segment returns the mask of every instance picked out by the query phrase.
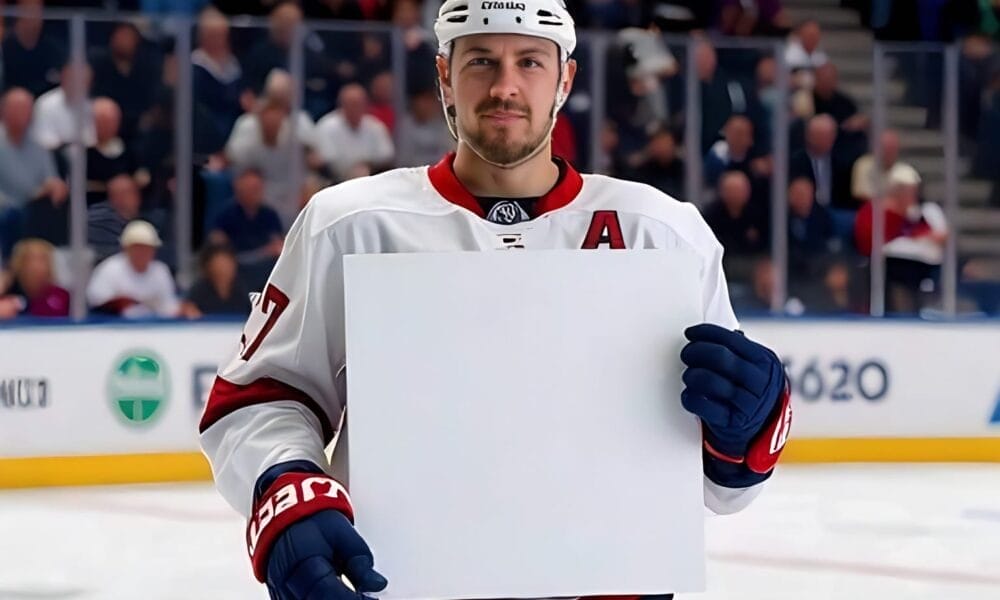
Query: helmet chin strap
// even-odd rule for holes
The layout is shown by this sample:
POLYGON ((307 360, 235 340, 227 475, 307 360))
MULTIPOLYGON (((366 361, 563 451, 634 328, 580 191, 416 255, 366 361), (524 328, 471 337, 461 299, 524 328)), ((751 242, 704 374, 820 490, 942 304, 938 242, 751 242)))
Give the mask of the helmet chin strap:
POLYGON ((550 114, 549 125, 546 133, 531 152, 523 158, 509 163, 501 163, 490 160, 465 139, 461 135, 458 129, 454 106, 448 106, 442 94, 441 100, 449 130, 453 138, 464 144, 471 150, 483 161, 495 167, 507 170, 515 168, 531 160, 543 150, 551 139, 551 135, 555 127, 557 114, 567 99, 563 89, 567 69, 565 62, 562 71, 562 76, 557 87, 556 96, 550 114))

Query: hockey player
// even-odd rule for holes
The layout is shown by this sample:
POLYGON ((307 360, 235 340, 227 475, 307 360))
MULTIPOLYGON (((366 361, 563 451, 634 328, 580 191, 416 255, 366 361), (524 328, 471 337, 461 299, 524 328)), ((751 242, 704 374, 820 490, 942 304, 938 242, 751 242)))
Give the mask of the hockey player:
MULTIPOLYGON (((333 438, 346 402, 342 256, 357 253, 492 251, 505 248, 542 249, 663 249, 681 254, 699 265, 704 322, 685 331, 688 342, 679 357, 686 366, 682 398, 664 398, 664 402, 679 402, 703 421, 705 505, 716 513, 730 513, 746 507, 772 472, 790 425, 789 398, 782 364, 773 352, 738 333, 721 266, 722 249, 693 205, 681 203, 647 186, 601 176, 579 174, 570 164, 551 155, 551 133, 557 112, 570 93, 576 71, 574 25, 561 0, 445 0, 435 26, 440 48, 437 65, 443 107, 458 149, 431 167, 400 169, 340 184, 315 194, 291 228, 282 253, 247 322, 238 353, 219 371, 200 425, 201 442, 222 495, 249 520, 246 539, 254 573, 276 600, 356 599, 384 588, 387 580, 375 570, 372 553, 353 526, 353 513, 346 489, 334 478, 323 449, 333 438), (341 583, 344 574, 356 591, 341 583)), ((433 488, 413 492, 433 495, 433 488)))

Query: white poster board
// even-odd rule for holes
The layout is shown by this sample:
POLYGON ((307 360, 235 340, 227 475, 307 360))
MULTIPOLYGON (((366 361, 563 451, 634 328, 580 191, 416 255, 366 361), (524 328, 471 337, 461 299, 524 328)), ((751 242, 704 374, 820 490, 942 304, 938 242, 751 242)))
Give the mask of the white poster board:
POLYGON ((699 591, 704 587, 703 501, 700 432, 695 419, 680 407, 682 329, 702 319, 697 264, 684 252, 584 252, 556 251, 348 256, 345 260, 350 483, 360 531, 372 547, 378 567, 391 582, 381 598, 512 598, 699 591))

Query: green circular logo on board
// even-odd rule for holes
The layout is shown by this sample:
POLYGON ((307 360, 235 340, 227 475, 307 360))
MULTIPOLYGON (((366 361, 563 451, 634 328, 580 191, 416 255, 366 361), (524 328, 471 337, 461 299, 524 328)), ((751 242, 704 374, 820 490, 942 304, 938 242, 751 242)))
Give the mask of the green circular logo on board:
POLYGON ((165 362, 155 353, 148 351, 130 351, 117 358, 108 379, 107 392, 115 413, 127 424, 142 426, 151 424, 162 414, 169 395, 169 379, 165 362))

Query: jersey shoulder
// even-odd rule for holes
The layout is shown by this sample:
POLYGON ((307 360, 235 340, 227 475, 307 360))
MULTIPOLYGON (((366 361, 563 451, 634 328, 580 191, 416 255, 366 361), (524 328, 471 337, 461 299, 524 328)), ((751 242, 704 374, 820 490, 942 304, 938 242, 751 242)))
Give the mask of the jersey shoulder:
POLYGON ((417 214, 443 214, 454 209, 447 204, 437 200, 427 176, 427 166, 393 169, 379 174, 349 180, 323 189, 313 196, 304 210, 310 223, 309 230, 314 234, 360 214, 383 211, 417 214))
POLYGON ((581 192, 584 201, 580 207, 590 210, 613 210, 652 220, 673 231, 677 236, 703 253, 711 253, 722 247, 696 206, 688 202, 683 202, 647 184, 601 175, 584 175, 584 186, 581 192))

